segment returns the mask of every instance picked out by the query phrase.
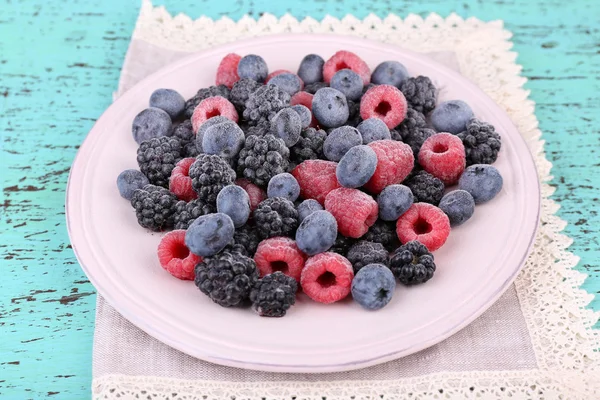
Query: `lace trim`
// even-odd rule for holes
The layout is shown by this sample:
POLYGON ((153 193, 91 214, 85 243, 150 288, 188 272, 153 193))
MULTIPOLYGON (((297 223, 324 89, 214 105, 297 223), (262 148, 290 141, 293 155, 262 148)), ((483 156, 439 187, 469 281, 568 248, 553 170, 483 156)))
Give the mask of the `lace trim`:
POLYGON ((371 14, 362 21, 350 15, 340 20, 329 16, 320 22, 310 18, 299 21, 288 14, 279 19, 268 14, 256 20, 246 16, 236 23, 225 17, 215 21, 205 17, 193 20, 184 15, 171 16, 163 7, 154 8, 149 0, 144 0, 133 37, 161 46, 184 51, 196 51, 238 39, 284 32, 332 33, 359 36, 401 46, 416 51, 452 51, 456 53, 462 73, 477 84, 507 112, 527 142, 535 161, 541 183, 542 204, 540 227, 533 251, 515 285, 531 337, 539 369, 530 371, 510 371, 443 373, 411 378, 386 381, 318 382, 267 382, 247 383, 203 381, 188 381, 155 377, 109 375, 95 379, 93 383, 94 397, 105 399, 151 396, 157 399, 235 398, 240 399, 322 399, 372 399, 379 395, 389 399, 413 398, 417 399, 434 398, 541 398, 550 399, 563 397, 589 399, 600 392, 600 363, 596 352, 600 347, 600 334, 592 328, 598 320, 600 314, 585 308, 594 296, 579 288, 587 276, 573 269, 580 259, 568 250, 573 240, 562 234, 567 222, 555 215, 560 206, 550 198, 555 189, 550 186, 552 164, 545 158, 544 145, 534 112, 535 103, 528 99, 529 92, 522 87, 527 79, 519 75, 522 67, 515 63, 517 54, 511 51, 510 32, 504 30, 501 21, 484 22, 474 18, 464 19, 454 14, 444 18, 432 13, 424 19, 412 14, 403 19, 391 14, 383 20, 371 14))

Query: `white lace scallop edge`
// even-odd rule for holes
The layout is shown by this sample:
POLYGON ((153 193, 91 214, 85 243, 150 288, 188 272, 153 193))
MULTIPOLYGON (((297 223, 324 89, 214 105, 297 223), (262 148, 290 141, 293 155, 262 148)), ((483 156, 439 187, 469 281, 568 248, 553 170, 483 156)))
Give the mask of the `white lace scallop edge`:
POLYGON ((457 56, 462 73, 477 84, 507 112, 525 139, 535 160, 541 185, 542 201, 539 230, 532 253, 515 283, 522 310, 526 320, 539 369, 524 371, 477 371, 429 374, 425 376, 385 381, 319 382, 229 382, 186 380, 144 376, 106 375, 93 380, 93 397, 103 399, 139 397, 189 399, 203 398, 268 399, 371 399, 380 396, 389 399, 411 398, 416 399, 469 398, 500 399, 511 395, 515 398, 573 398, 592 399, 594 394, 600 396, 600 360, 597 352, 600 347, 600 333, 593 328, 600 314, 585 308, 594 297, 580 288, 586 275, 574 269, 580 259, 568 250, 573 239, 561 234, 567 223, 555 214, 560 206, 550 198, 555 189, 550 185, 552 165, 546 158, 537 119, 534 114, 535 104, 528 98, 529 92, 522 87, 527 79, 519 75, 522 67, 515 63, 517 54, 511 51, 510 32, 504 30, 502 21, 484 22, 475 18, 464 19, 454 14, 444 18, 434 13, 424 18, 411 14, 402 19, 392 14, 383 19, 370 15, 361 20, 351 16, 338 19, 328 16, 321 21, 309 18, 299 21, 288 14, 280 18, 267 14, 256 20, 247 16, 236 22, 224 17, 216 21, 206 17, 193 20, 182 14, 173 17, 162 7, 154 7, 149 0, 144 0, 133 37, 164 47, 185 51, 196 51, 238 39, 276 33, 295 32, 333 33, 358 36, 397 45, 416 51, 453 51, 457 56))

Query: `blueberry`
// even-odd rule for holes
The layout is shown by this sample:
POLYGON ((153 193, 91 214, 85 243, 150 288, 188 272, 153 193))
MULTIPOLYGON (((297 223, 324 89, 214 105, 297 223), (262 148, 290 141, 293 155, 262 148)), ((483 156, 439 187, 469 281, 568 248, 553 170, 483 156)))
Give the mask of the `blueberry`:
POLYGON ((227 159, 230 159, 236 156, 244 145, 245 135, 241 128, 235 123, 235 122, 228 120, 230 121, 215 124, 205 129, 202 141, 202 147, 205 154, 215 154, 227 159))
POLYGON ((149 103, 150 107, 155 107, 163 110, 168 113, 171 118, 175 118, 183 112, 185 108, 185 99, 176 91, 172 89, 156 89, 150 97, 149 103))
POLYGON ((313 212, 305 218, 297 229, 295 238, 298 248, 306 254, 310 256, 327 251, 335 242, 337 235, 337 223, 332 214, 324 210, 313 212))
POLYGON ((132 128, 133 139, 139 144, 149 139, 164 136, 168 136, 171 130, 172 125, 171 118, 168 113, 163 110, 158 108, 150 107, 137 114, 133 121, 132 128))
POLYGON ((291 108, 295 111, 297 112, 301 119, 302 127, 302 129, 309 127, 311 122, 312 122, 312 114, 310 110, 306 106, 299 104, 289 107, 291 108))
POLYGON ((223 116, 216 116, 207 120, 201 124, 196 135, 195 142, 196 147, 199 153, 203 153, 204 151, 202 145, 203 138, 205 133, 208 128, 218 124, 232 121, 227 118, 223 116))
POLYGON ((392 298, 395 290, 396 282, 394 275, 389 268, 382 264, 369 264, 360 269, 356 274, 352 282, 351 291, 354 300, 367 310, 377 310, 382 308, 388 304, 392 298))
POLYGON ((480 204, 488 201, 495 197, 500 191, 503 185, 503 179, 498 170, 493 166, 485 164, 477 164, 467 167, 461 176, 458 185, 459 189, 469 192, 473 197, 475 204, 480 204))
POLYGON ((386 61, 381 63, 376 67, 371 76, 371 82, 377 84, 382 84, 391 85, 399 88, 402 82, 409 77, 408 71, 404 65, 396 61, 386 61))
POLYGON ((306 85, 318 82, 323 81, 323 71, 324 59, 318 55, 314 54, 309 54, 303 58, 300 64, 298 71, 298 75, 306 85))
POLYGON ((282 73, 271 78, 268 83, 275 85, 287 93, 292 96, 301 90, 302 82, 298 76, 294 74, 290 73, 282 73))
POLYGON ((149 184, 149 181, 145 175, 141 172, 137 170, 133 169, 128 169, 120 173, 117 179, 117 185, 120 195, 127 200, 131 200, 134 192, 138 189, 142 189, 145 185, 149 184))
POLYGON ((458 226, 464 223, 473 215, 475 208, 475 203, 472 195, 468 192, 464 190, 455 190, 445 194, 440 202, 439 207, 448 217, 452 226, 458 226))
POLYGON ((214 213, 198 217, 188 228, 185 237, 185 244, 192 253, 202 257, 208 257, 217 253, 227 246, 233 239, 234 232, 235 228, 232 220, 227 214, 221 213, 214 213))
POLYGON ((216 202, 217 212, 228 215, 231 219, 235 227, 238 228, 244 225, 247 221, 250 215, 250 201, 248 193, 241 187, 236 185, 228 185, 221 190, 217 196, 216 202))
POLYGON ((460 133, 466 130, 466 125, 474 115, 470 107, 464 102, 460 100, 452 100, 450 101, 442 102, 432 111, 430 119, 434 129, 438 132, 448 132, 454 134, 460 133))
POLYGON ((338 181, 342 186, 350 188, 357 188, 366 184, 373 175, 376 169, 378 160, 375 151, 370 147, 366 145, 358 145, 349 149, 339 162, 336 169, 336 176, 338 181))
POLYGON ((350 126, 342 126, 331 131, 325 140, 323 146, 323 152, 326 158, 332 161, 338 162, 350 148, 357 146, 362 144, 362 138, 359 131, 355 128, 350 126))
POLYGON ((297 209, 299 216, 298 220, 300 224, 306 217, 314 212, 323 210, 323 206, 317 201, 313 199, 305 200, 297 206, 297 209))
POLYGON ((343 93, 333 88, 326 87, 318 90, 313 96, 312 105, 312 111, 315 117, 323 127, 332 128, 341 126, 348 120, 349 112, 347 100, 343 93))
POLYGON ((245 56, 239 61, 237 71, 240 79, 245 78, 249 78, 254 80, 258 82, 263 82, 266 78, 268 74, 268 67, 265 61, 261 56, 250 54, 245 56))
POLYGON ((342 69, 335 73, 330 82, 330 87, 338 90, 344 94, 348 100, 357 101, 362 95, 363 85, 363 81, 361 77, 355 72, 349 69, 342 69))
POLYGON ((391 134, 389 129, 385 123, 381 119, 373 117, 363 121, 357 126, 358 131, 360 132, 363 140, 363 144, 367 144, 374 141, 381 140, 391 140, 391 134))
POLYGON ((411 207, 414 201, 412 191, 406 186, 397 184, 386 186, 378 196, 377 200, 379 208, 379 218, 385 221, 395 221, 411 207))
POLYGON ((281 173, 272 177, 269 181, 267 189, 267 195, 269 198, 278 197, 282 197, 293 202, 299 197, 300 191, 300 187, 297 181, 294 176, 289 173, 281 173))
POLYGON ((282 139, 286 146, 290 147, 297 143, 300 138, 302 127, 302 120, 299 114, 292 108, 288 107, 281 110, 275 115, 271 121, 271 126, 270 130, 273 135, 282 139))

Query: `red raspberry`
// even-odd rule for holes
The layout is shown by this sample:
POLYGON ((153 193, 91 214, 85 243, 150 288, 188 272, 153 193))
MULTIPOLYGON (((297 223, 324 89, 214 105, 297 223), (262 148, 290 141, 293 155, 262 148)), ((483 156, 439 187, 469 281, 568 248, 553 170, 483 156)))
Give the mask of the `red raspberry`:
POLYGON ((191 118, 192 126, 194 132, 197 132, 200 126, 207 120, 215 116, 219 116, 220 115, 229 119, 237 123, 238 119, 238 114, 233 104, 223 97, 219 96, 214 96, 202 100, 195 109, 191 118))
POLYGON ((363 83, 365 86, 369 84, 371 73, 370 69, 366 63, 357 55, 349 51, 342 50, 335 53, 330 59, 326 61, 323 67, 323 76, 325 82, 329 83, 337 71, 344 69, 350 69, 358 74, 363 79, 363 83))
POLYGON ((195 276, 195 266, 202 261, 202 257, 196 255, 190 252, 185 243, 186 230, 175 230, 168 233, 162 238, 157 251, 160 264, 165 270, 178 279, 187 280, 194 280, 195 276))
MULTIPOLYGON (((291 97, 290 105, 298 105, 298 104, 306 106, 312 112, 312 103, 313 95, 307 92, 301 91, 291 97)), ((318 122, 313 114, 311 122, 310 127, 317 127, 318 122)))
POLYGON ((297 247, 295 240, 287 237, 273 237, 262 241, 258 246, 254 258, 261 277, 277 271, 280 271, 300 282, 300 277, 305 264, 306 257, 297 247))
POLYGON ((443 181, 445 185, 452 185, 456 183, 464 170, 466 165, 465 149, 461 139, 455 135, 448 133, 438 133, 426 139, 421 148, 418 155, 419 164, 429 173, 443 181))
POLYGON ((267 198, 265 191, 258 186, 245 179, 242 178, 235 181, 236 185, 241 187, 248 193, 250 200, 250 204, 251 214, 255 210, 259 203, 267 198))
POLYGON ((341 186, 337 180, 336 173, 337 163, 331 161, 319 160, 306 160, 293 169, 291 173, 296 179, 300 186, 300 194, 303 199, 314 199, 323 204, 328 193, 341 186))
POLYGON ((445 243, 450 232, 450 224, 449 219, 445 213, 437 207, 427 203, 414 203, 398 220, 396 226, 396 231, 400 241, 404 244, 413 240, 417 240, 427 247, 430 251, 434 251, 438 249, 445 243))
POLYGON ((351 291, 351 284, 354 277, 354 273, 351 263, 344 257, 336 253, 330 252, 321 253, 309 258, 306 263, 301 275, 301 285, 304 292, 313 300, 322 303, 329 304, 340 300, 346 297, 351 291))
POLYGON ((391 140, 380 140, 367 144, 375 151, 378 160, 375 172, 369 181, 363 186, 372 193, 378 194, 386 187, 393 184, 399 184, 409 175, 414 166, 414 156, 410 146, 402 142, 391 140))
POLYGON ((172 171, 169 181, 169 190, 181 200, 188 202, 199 197, 192 187, 192 180, 189 176, 189 168, 196 160, 194 157, 181 159, 172 171))
POLYGON ((338 224, 338 232, 347 237, 358 238, 364 235, 377 219, 378 215, 378 204, 371 196, 357 189, 343 188, 339 188, 330 192, 325 199, 325 209, 331 213, 335 218, 338 224))
POLYGON ((406 98, 399 89, 394 86, 388 85, 377 85, 368 90, 363 96, 360 103, 360 115, 363 120, 375 117, 380 119, 386 124, 388 128, 393 129, 403 121, 406 117, 408 108, 406 98))
POLYGON ((240 79, 237 70, 238 64, 242 57, 234 53, 230 53, 225 56, 220 63, 217 70, 216 79, 216 85, 222 84, 226 86, 231 89, 234 83, 240 79))

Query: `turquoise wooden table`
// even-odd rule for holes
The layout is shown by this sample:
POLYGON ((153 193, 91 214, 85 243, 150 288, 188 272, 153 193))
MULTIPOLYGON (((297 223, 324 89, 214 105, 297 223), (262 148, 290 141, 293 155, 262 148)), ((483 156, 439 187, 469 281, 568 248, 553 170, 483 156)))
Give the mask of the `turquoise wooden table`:
MULTIPOLYGON (((0 257, 2 275, 0 279, 0 399, 37 399, 47 397, 66 399, 90 398, 91 356, 94 320, 95 291, 77 263, 67 237, 63 204, 69 168, 77 149, 96 119, 110 103, 140 4, 134 0, 108 0, 51 2, 38 0, 5 0, 0 3, 0 116, 2 192, 0 222, 0 257)), ((407 0, 390 1, 359 0, 347 1, 305 0, 291 7, 265 0, 177 1, 155 1, 166 6, 171 13, 184 12, 195 18, 203 14, 215 18, 226 15, 236 20, 246 13, 256 17, 265 11, 279 16, 288 12, 299 18, 309 16, 320 18, 329 14, 340 18, 349 12, 360 18, 372 13, 379 15, 436 12, 444 16, 453 11, 464 17, 475 16, 483 20, 504 19, 514 41, 532 99, 537 103, 537 115, 545 138, 548 157, 554 164, 555 199, 562 205, 559 215, 570 223, 564 231, 575 240, 571 248, 582 259, 578 267, 590 274, 583 287, 597 296, 589 307, 600 311, 600 248, 599 184, 600 122, 598 118, 600 83, 600 2, 593 0, 572 0, 567 9, 562 1, 534 0, 488 1, 467 0, 454 4, 446 0, 424 0, 416 4, 407 0)))

